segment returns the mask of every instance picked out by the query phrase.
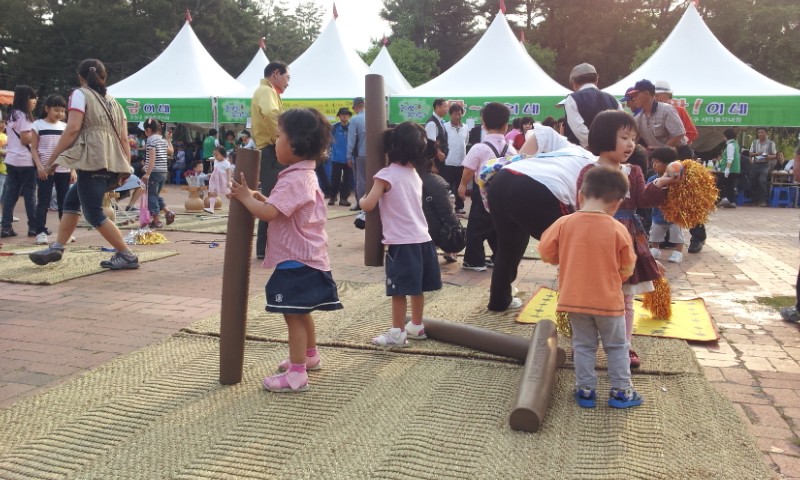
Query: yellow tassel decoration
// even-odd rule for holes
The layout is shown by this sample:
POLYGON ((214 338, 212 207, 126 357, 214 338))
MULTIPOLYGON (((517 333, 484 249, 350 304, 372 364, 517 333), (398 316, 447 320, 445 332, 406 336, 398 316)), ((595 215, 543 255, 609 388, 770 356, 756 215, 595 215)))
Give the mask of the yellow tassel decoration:
POLYGON ((665 277, 661 276, 653 281, 654 291, 643 294, 643 307, 649 311, 654 319, 660 319, 667 320, 671 318, 671 293, 669 284, 665 277))
POLYGON ((565 337, 570 338, 572 337, 572 331, 571 326, 569 320, 569 316, 568 312, 557 312, 556 317, 556 324, 558 333, 565 337))
POLYGON ((157 244, 168 243, 168 241, 164 235, 160 233, 152 231, 148 231, 146 232, 137 234, 135 237, 135 241, 137 245, 152 245, 157 244))
POLYGON ((670 185, 665 202, 660 207, 664 217, 667 221, 675 223, 684 228, 692 228, 700 224, 706 223, 710 212, 716 210, 715 205, 719 192, 716 186, 716 177, 698 162, 690 159, 680 161, 684 168, 685 178, 682 183, 670 185))

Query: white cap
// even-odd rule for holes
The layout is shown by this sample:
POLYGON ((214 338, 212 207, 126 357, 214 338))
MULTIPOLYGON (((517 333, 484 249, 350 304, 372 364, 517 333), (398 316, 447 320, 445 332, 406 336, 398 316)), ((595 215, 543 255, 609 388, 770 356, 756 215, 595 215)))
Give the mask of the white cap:
POLYGON ((670 84, 666 81, 656 81, 655 84, 655 92, 658 93, 673 93, 670 87, 670 84))

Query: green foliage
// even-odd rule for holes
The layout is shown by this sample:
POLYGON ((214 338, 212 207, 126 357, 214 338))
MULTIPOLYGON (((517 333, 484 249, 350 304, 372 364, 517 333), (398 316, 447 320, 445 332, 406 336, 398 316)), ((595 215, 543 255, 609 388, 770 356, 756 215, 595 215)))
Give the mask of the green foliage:
POLYGON ((525 43, 525 47, 528 53, 534 60, 548 75, 552 76, 555 74, 556 68, 557 53, 555 50, 548 48, 544 48, 539 44, 533 44, 525 43))
POLYGON ((659 48, 661 44, 657 41, 653 41, 653 43, 646 47, 636 49, 632 63, 630 65, 630 71, 633 71, 640 67, 646 60, 650 58, 655 51, 659 48))
MULTIPOLYGON (((437 51, 424 48, 419 48, 410 40, 403 38, 398 38, 387 45, 388 51, 398 69, 413 87, 423 84, 435 77, 439 72, 437 64, 440 55, 437 51)), ((381 41, 373 40, 373 45, 365 52, 358 53, 367 64, 371 64, 380 52, 382 45, 381 41)))

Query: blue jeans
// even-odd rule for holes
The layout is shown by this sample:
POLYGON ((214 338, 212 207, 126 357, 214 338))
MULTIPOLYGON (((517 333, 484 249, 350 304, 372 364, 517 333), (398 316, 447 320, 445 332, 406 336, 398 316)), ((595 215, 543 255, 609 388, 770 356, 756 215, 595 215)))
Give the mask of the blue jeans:
POLYGON ((26 213, 28 218, 28 231, 34 231, 36 226, 35 223, 36 214, 35 210, 36 202, 35 198, 36 188, 37 168, 33 166, 29 167, 18 167, 6 164, 7 172, 6 180, 3 191, 2 231, 12 231, 13 212, 18 200, 21 195, 24 201, 26 213))
POLYGON ((166 182, 167 172, 151 172, 150 175, 147 186, 148 190, 148 210, 153 217, 159 214, 162 209, 166 208, 166 203, 160 195, 160 193, 166 182))
MULTIPOLYGON (((0 204, 2 204, 4 187, 7 175, 5 174, 0 174, 0 204)), ((1 216, 1 211, 0 214, 1 216)))
POLYGON ((77 180, 69 189, 64 200, 63 213, 79 215, 83 212, 87 222, 95 228, 102 226, 108 218, 103 212, 103 202, 105 194, 110 186, 115 183, 118 177, 117 173, 109 172, 105 169, 97 171, 87 171, 77 170, 77 180))
POLYGON ((49 175, 46 180, 37 179, 37 196, 36 219, 36 234, 46 232, 46 223, 47 213, 51 203, 53 186, 55 186, 59 212, 59 220, 63 213, 63 205, 66 194, 70 187, 70 173, 65 173, 60 172, 49 175))

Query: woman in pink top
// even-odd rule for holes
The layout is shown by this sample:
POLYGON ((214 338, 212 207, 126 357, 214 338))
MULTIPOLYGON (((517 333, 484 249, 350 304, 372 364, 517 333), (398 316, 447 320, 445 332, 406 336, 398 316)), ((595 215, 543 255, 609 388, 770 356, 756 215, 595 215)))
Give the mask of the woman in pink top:
POLYGON ((337 287, 331 275, 327 247, 327 235, 324 229, 327 213, 324 197, 318 185, 315 168, 323 153, 328 147, 330 136, 330 124, 324 116, 315 109, 300 108, 286 111, 278 118, 278 136, 275 147, 279 163, 288 167, 279 173, 277 182, 268 199, 256 191, 250 190, 242 173, 240 184, 233 180, 229 198, 235 197, 255 216, 270 224, 268 244, 265 253, 264 268, 276 268, 266 286, 267 312, 283 313, 289 332, 289 357, 277 367, 283 373, 263 379, 264 388, 272 392, 292 392, 308 390, 308 370, 317 370, 322 366, 316 344, 314 323, 310 313, 315 310, 331 311, 344 308, 338 298, 337 287))
POLYGON ((412 122, 405 122, 383 133, 383 147, 388 157, 389 165, 374 176, 374 184, 372 190, 360 200, 359 204, 364 211, 370 212, 380 203, 380 214, 383 230, 383 244, 388 245, 385 261, 386 279, 386 295, 392 297, 392 327, 388 332, 372 339, 373 344, 389 347, 408 347, 407 338, 426 339, 422 321, 424 306, 424 292, 439 290, 442 286, 441 277, 436 249, 430 237, 422 208, 422 181, 416 171, 425 161, 425 152, 427 141, 425 130, 419 125, 412 122), (411 297, 411 322, 406 325, 407 296, 411 297))

